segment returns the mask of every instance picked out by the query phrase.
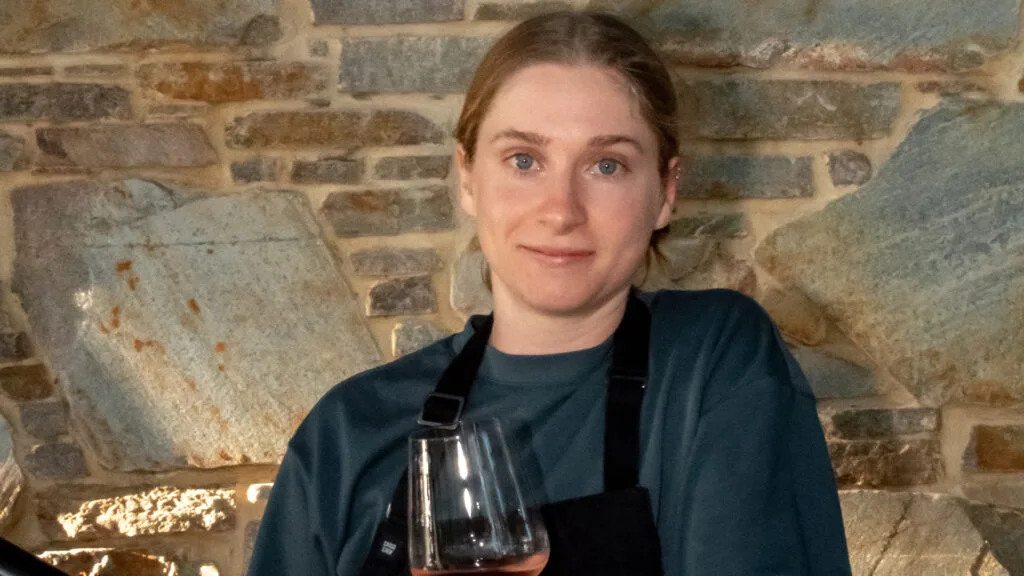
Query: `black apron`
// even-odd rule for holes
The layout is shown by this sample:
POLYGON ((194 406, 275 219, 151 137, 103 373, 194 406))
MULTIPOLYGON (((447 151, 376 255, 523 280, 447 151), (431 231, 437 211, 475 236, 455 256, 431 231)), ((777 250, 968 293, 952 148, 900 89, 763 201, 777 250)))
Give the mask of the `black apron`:
MULTIPOLYGON (((613 356, 608 379, 604 457, 604 493, 544 505, 541 512, 550 540, 550 557, 541 576, 659 576, 663 574, 660 544, 647 489, 639 486, 640 415, 648 371, 648 356, 651 319, 646 306, 631 291, 623 319, 613 336, 613 356)), ((478 316, 470 320, 476 332, 448 367, 425 403, 419 423, 424 426, 453 428, 459 422, 488 342, 494 316, 478 316)), ((360 576, 404 576, 409 574, 407 542, 407 474, 402 474, 385 518, 379 526, 360 576)))

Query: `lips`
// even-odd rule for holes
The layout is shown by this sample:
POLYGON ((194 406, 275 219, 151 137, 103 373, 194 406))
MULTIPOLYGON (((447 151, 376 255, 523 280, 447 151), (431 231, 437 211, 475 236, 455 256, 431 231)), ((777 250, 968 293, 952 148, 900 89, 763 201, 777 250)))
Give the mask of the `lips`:
POLYGON ((571 263, 580 261, 593 256, 595 251, 544 246, 532 246, 520 245, 521 248, 528 253, 542 260, 552 263, 571 263))

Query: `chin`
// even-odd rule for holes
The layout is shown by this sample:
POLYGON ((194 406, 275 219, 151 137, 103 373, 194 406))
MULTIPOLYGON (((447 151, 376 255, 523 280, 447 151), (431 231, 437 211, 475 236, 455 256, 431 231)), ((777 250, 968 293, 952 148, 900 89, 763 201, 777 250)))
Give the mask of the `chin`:
POLYGON ((553 315, 571 315, 595 306, 600 297, 599 290, 581 279, 575 282, 546 282, 528 283, 517 290, 520 298, 531 308, 553 315))

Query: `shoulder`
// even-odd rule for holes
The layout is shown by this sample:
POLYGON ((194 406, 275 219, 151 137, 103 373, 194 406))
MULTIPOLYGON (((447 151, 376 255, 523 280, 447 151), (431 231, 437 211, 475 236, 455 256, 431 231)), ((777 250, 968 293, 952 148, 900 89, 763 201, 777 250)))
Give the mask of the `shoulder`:
POLYGON ((641 292, 639 297, 649 305, 653 329, 684 329, 692 333, 699 333, 703 338, 716 337, 730 338, 741 337, 765 337, 774 330, 774 325, 764 308, 754 299, 737 291, 728 289, 711 289, 707 290, 661 290, 653 292, 641 292))
POLYGON ((770 380, 804 391, 803 377, 788 351, 778 330, 768 313, 756 300, 736 291, 724 289, 695 291, 664 290, 640 295, 649 303, 652 316, 652 339, 669 340, 674 348, 685 347, 693 352, 685 356, 699 366, 700 376, 704 383, 706 404, 711 406, 721 397, 732 395, 747 386, 770 380))

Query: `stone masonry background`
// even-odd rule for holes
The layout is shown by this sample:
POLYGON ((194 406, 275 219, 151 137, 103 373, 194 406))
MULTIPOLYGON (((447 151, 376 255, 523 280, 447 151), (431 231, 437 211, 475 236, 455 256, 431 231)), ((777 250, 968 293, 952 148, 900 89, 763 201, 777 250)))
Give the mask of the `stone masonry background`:
POLYGON ((0 13, 0 534, 73 574, 243 574, 264 503, 287 440, 315 400, 338 381, 459 330, 467 314, 488 309, 479 250, 453 202, 452 129, 473 67, 493 40, 523 17, 555 9, 598 8, 619 12, 655 41, 670 65, 685 111, 681 133, 689 167, 666 248, 667 262, 650 275, 647 287, 733 288, 754 297, 770 312, 814 387, 838 480, 855 575, 1024 574, 1024 96, 1024 51, 1019 0, 755 0, 576 0, 529 2, 477 0, 71 0, 4 0, 0 13))

